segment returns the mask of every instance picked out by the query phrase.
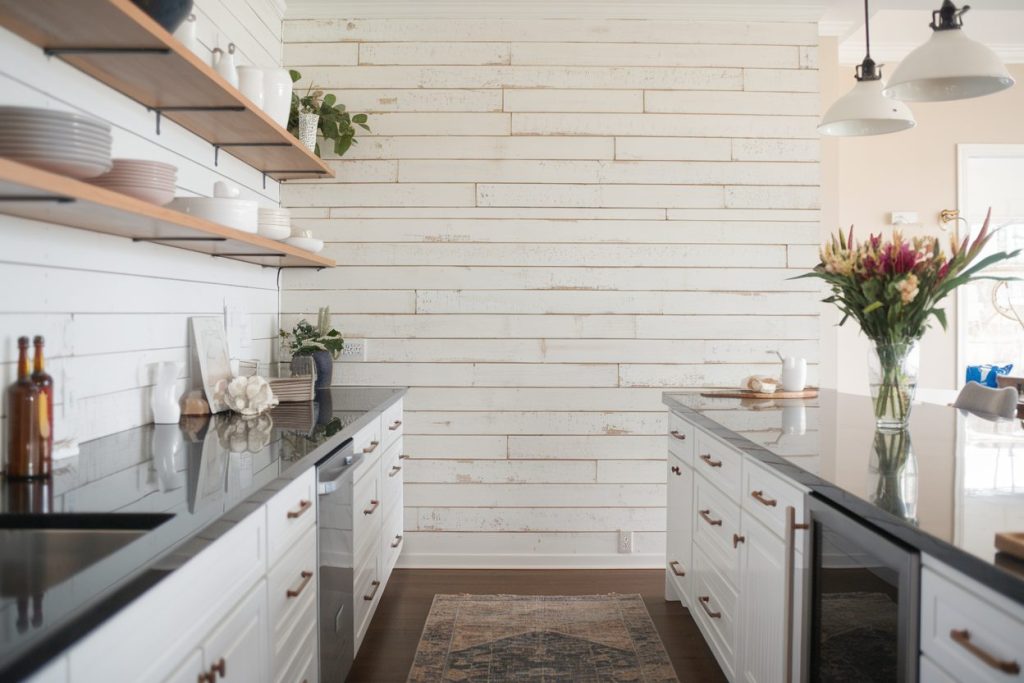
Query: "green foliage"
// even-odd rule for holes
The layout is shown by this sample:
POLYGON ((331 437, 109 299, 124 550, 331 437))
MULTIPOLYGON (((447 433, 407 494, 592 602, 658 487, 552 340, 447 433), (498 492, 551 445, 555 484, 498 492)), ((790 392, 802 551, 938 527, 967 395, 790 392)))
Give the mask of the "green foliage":
POLYGON ((282 341, 282 347, 288 350, 292 356, 307 356, 319 351, 329 351, 335 360, 344 347, 344 340, 338 331, 330 327, 330 314, 329 307, 325 307, 318 310, 318 321, 316 327, 305 320, 301 320, 290 333, 279 329, 279 335, 282 341))
MULTIPOLYGON (((311 84, 305 95, 301 97, 293 91, 290 115, 287 128, 294 136, 298 138, 299 124, 299 112, 319 115, 318 128, 321 137, 333 143, 335 155, 343 156, 353 144, 357 144, 356 135, 356 126, 370 132, 367 114, 350 115, 343 104, 338 103, 335 95, 325 93, 311 84)), ((301 73, 295 70, 289 70, 293 83, 301 79, 301 73)), ((318 142, 314 150, 316 156, 322 156, 318 142)))

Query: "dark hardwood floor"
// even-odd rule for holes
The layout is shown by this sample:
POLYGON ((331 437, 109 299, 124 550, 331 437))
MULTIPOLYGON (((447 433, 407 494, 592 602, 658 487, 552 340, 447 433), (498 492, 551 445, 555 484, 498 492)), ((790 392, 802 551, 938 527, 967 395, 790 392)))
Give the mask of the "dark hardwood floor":
POLYGON ((393 572, 353 667, 347 683, 379 683, 404 682, 410 669, 423 627, 435 593, 550 595, 629 593, 641 594, 681 681, 698 683, 726 681, 688 611, 678 603, 664 601, 664 573, 659 570, 407 570, 393 572))

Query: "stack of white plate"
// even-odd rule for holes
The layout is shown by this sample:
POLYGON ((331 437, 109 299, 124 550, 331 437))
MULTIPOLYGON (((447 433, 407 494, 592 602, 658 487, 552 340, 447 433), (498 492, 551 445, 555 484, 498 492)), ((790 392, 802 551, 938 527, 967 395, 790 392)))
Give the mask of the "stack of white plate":
POLYGON ((159 205, 167 204, 174 198, 176 186, 176 167, 170 164, 153 161, 134 159, 114 159, 112 169, 103 175, 90 179, 89 183, 117 192, 159 205))
POLYGON ((0 108, 0 156, 56 173, 82 179, 95 177, 111 169, 111 141, 110 126, 101 120, 73 113, 39 108, 4 106, 0 108))
POLYGON ((258 214, 258 234, 276 240, 283 240, 289 237, 291 233, 290 210, 283 208, 275 208, 260 207, 258 214))

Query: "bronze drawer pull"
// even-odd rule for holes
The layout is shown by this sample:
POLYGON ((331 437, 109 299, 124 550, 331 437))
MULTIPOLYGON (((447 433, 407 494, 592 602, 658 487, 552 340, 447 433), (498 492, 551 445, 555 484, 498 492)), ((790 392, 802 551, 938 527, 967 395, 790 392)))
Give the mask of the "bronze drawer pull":
POLYGON ((758 501, 760 503, 766 506, 770 507, 774 507, 778 504, 776 499, 766 498, 763 490, 755 490, 751 492, 751 497, 758 501))
POLYGON ((313 503, 309 500, 300 500, 297 509, 288 511, 287 516, 288 519, 294 519, 299 517, 310 509, 313 503))
POLYGON ((678 440, 685 440, 687 435, 681 433, 676 430, 671 430, 669 433, 672 437, 678 440))
POLYGON ((204 671, 198 675, 197 683, 215 683, 216 677, 209 673, 204 671))
POLYGON ((372 453, 380 445, 380 441, 371 441, 370 446, 363 449, 363 453, 365 454, 372 453))
POLYGON ((699 596, 699 602, 701 606, 707 615, 711 618, 716 619, 721 618, 721 612, 716 612, 711 610, 708 605, 710 600, 710 596, 699 596))
POLYGON ((1004 673, 1016 675, 1020 673, 1020 665, 1014 660, 1005 660, 997 658, 970 641, 970 632, 966 629, 958 630, 953 628, 950 632, 951 639, 987 665, 1004 673))
POLYGON ((710 509, 706 509, 704 510, 700 510, 699 513, 702 518, 707 523, 712 526, 722 526, 722 519, 716 520, 710 517, 710 509))
POLYGON ((685 571, 680 568, 681 566, 680 562, 676 561, 669 562, 669 566, 675 575, 680 577, 685 576, 685 571))
POLYGON ((402 454, 400 455, 399 456, 399 460, 406 460, 411 458, 411 456, 406 454, 402 454))
POLYGON ((401 544, 403 540, 403 536, 400 534, 395 536, 395 540, 390 544, 391 548, 396 548, 401 544))
POLYGON ((402 424, 402 420, 396 420, 393 424, 388 427, 389 431, 394 431, 398 429, 402 424))
POLYGON ((377 580, 371 582, 372 589, 370 593, 363 596, 364 600, 369 601, 373 600, 380 586, 381 582, 377 580))
POLYGON ((714 468, 721 467, 722 465, 722 460, 712 460, 711 455, 709 454, 703 454, 698 457, 708 465, 714 468))
POLYGON ((402 467, 398 466, 392 466, 392 467, 388 475, 389 477, 393 477, 397 475, 402 469, 402 467))
POLYGON ((216 674, 219 674, 221 678, 226 678, 226 661, 224 658, 220 658, 216 663, 211 666, 210 671, 210 675, 211 681, 216 679, 216 674))
POLYGON ((313 573, 309 571, 301 571, 300 574, 301 579, 296 587, 287 589, 286 594, 286 599, 294 598, 299 596, 308 584, 313 576, 313 573))
POLYGON ((671 472, 677 475, 681 476, 681 470, 679 466, 671 466, 671 472))
POLYGON ((733 544, 734 548, 737 548, 739 544, 745 542, 745 536, 734 533, 733 536, 733 544))
POLYGON ((370 515, 374 513, 380 505, 380 501, 375 499, 371 499, 370 503, 371 503, 370 507, 364 510, 364 515, 370 515))

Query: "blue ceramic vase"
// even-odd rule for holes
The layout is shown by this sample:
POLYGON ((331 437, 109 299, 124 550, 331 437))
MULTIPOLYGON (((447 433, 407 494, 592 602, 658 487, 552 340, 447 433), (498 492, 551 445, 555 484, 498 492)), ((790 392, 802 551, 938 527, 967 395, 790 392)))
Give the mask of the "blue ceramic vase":
POLYGON ((184 21, 189 15, 193 8, 193 0, 132 0, 133 3, 141 9, 169 32, 173 33, 184 21))

